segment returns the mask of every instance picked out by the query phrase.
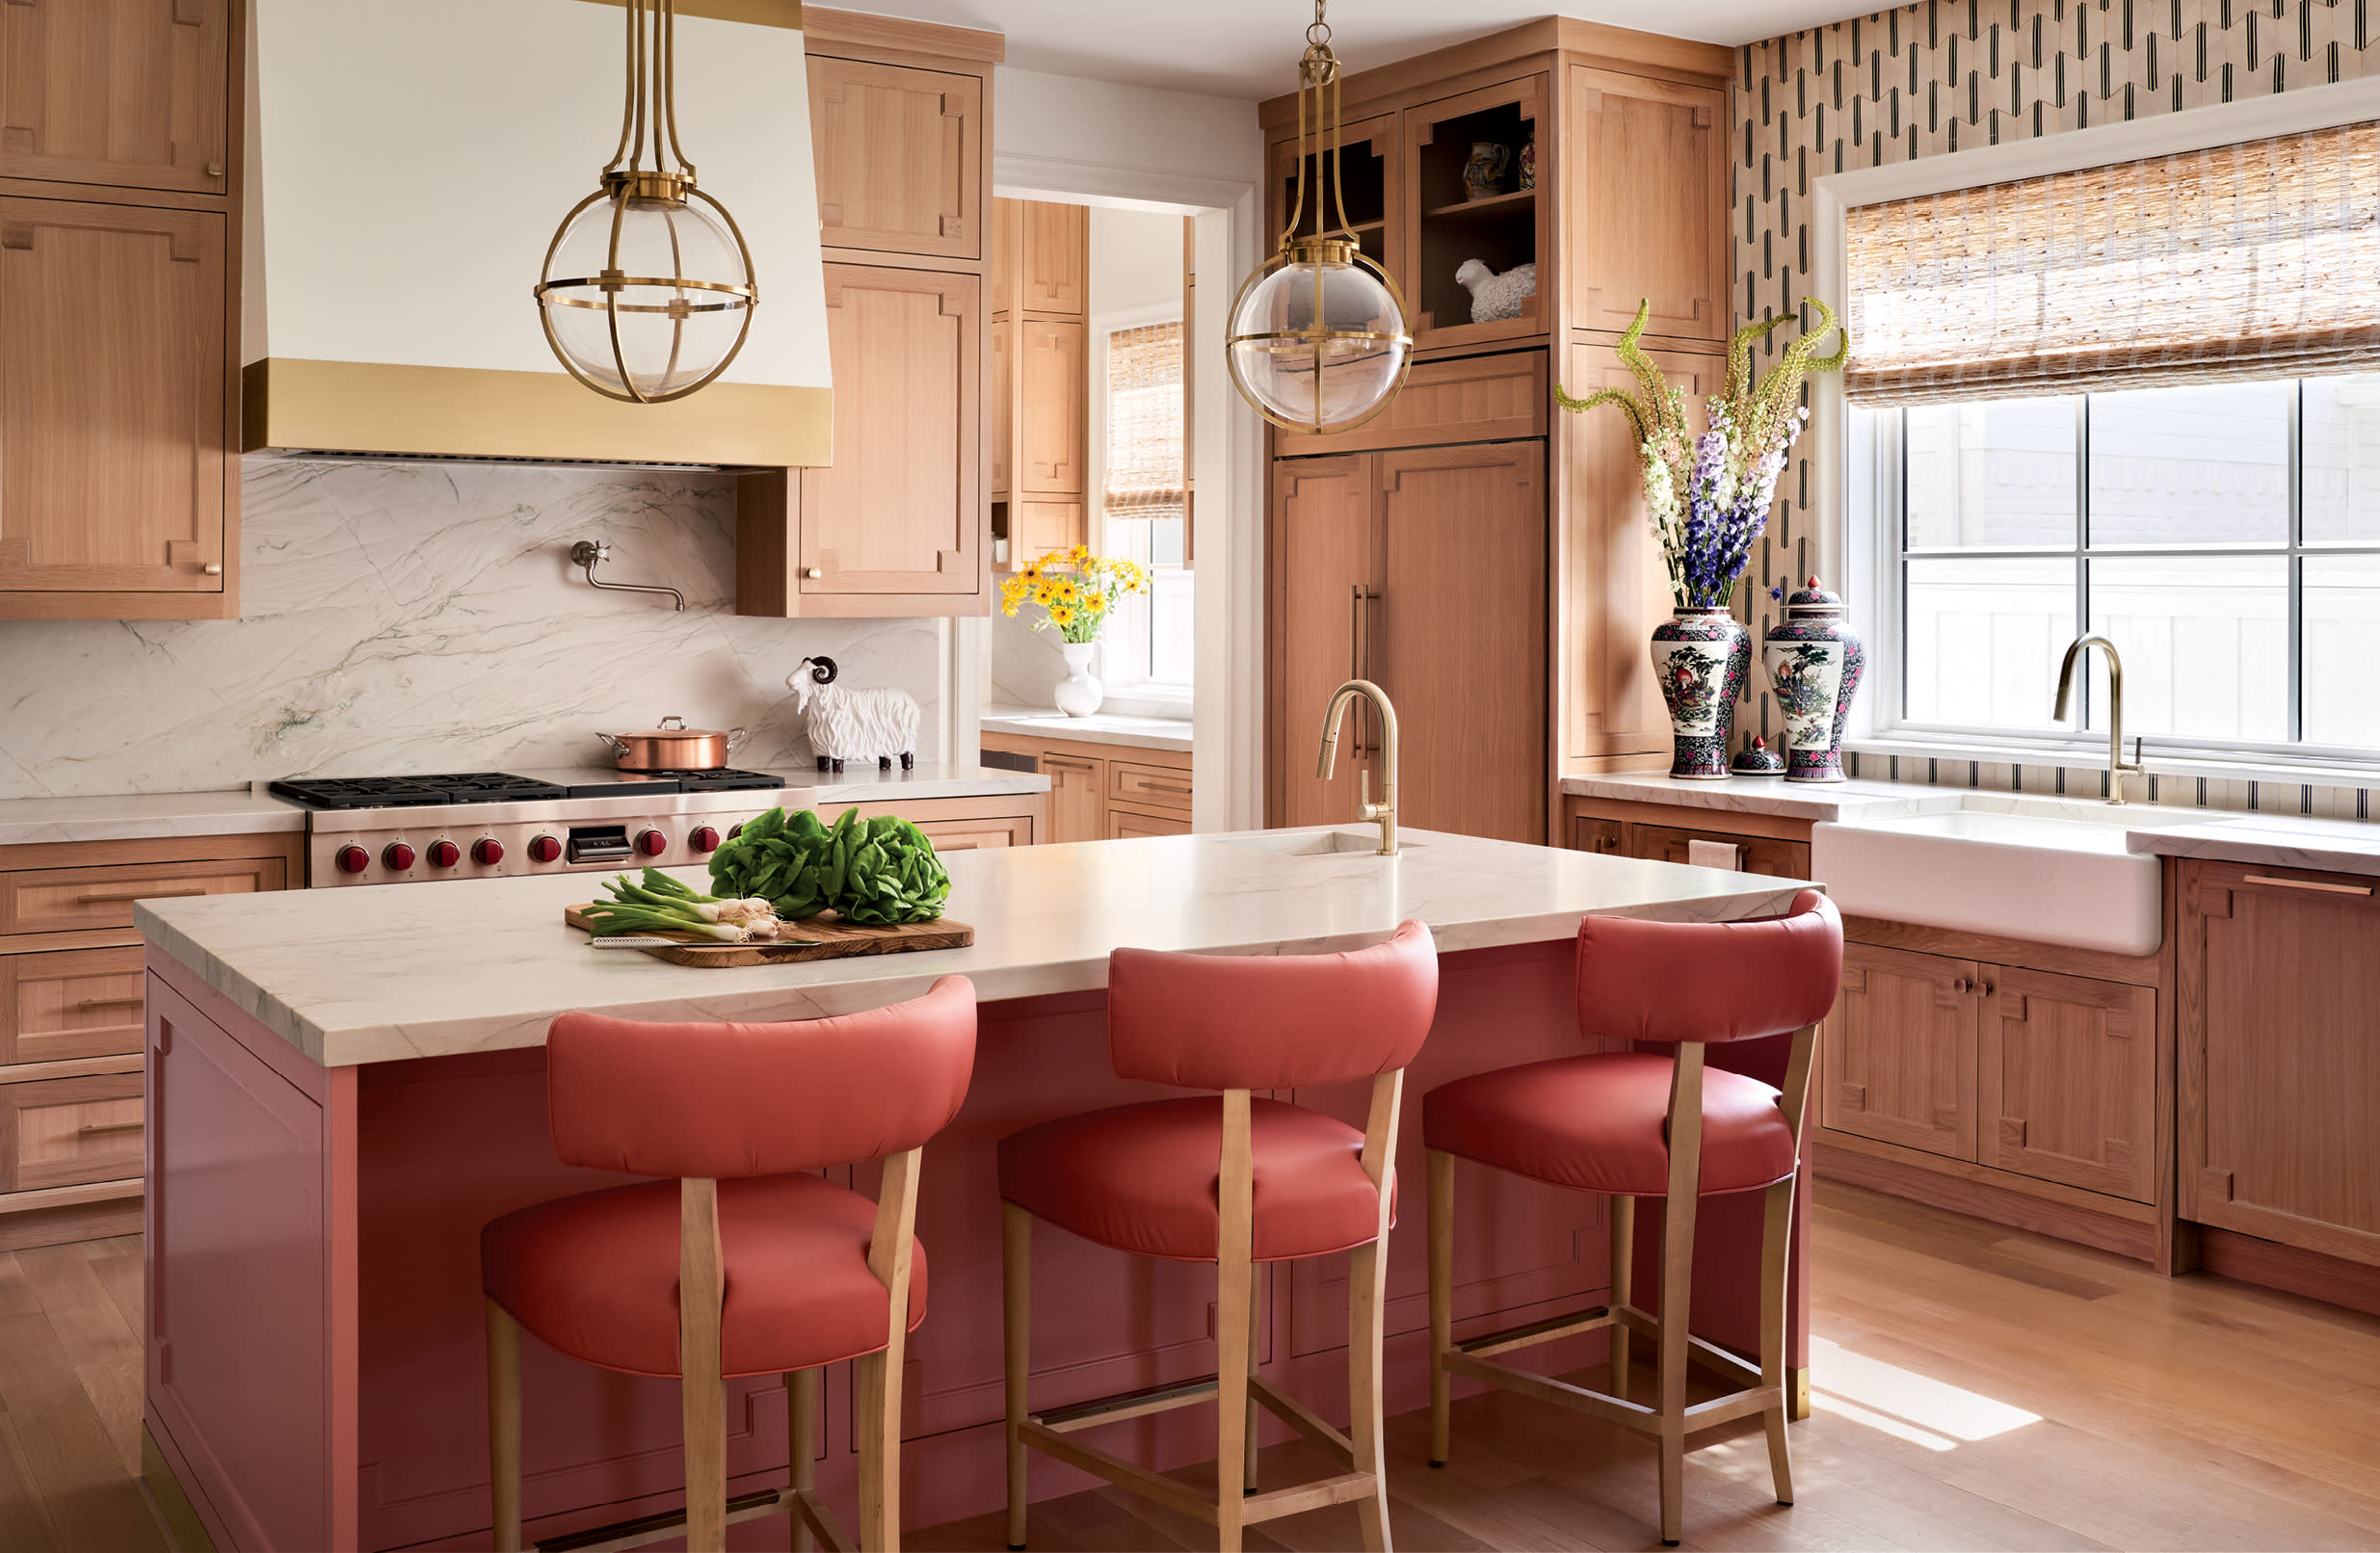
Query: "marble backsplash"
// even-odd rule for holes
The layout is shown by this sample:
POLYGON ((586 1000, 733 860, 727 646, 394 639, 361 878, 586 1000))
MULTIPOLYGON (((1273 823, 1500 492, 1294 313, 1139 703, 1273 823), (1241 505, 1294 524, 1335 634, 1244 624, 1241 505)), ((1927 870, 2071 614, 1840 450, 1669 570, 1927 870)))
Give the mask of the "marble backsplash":
POLYGON ((905 687, 924 705, 921 740, 934 743, 940 629, 935 620, 839 621, 750 619, 733 615, 733 482, 724 475, 531 468, 494 464, 356 463, 251 459, 243 478, 243 619, 217 622, 0 620, 0 798, 213 790, 293 774, 367 775, 601 764, 595 731, 645 728, 671 712, 699 726, 751 726, 737 765, 804 765, 810 756, 783 679, 806 654, 833 654, 850 685, 905 687), (581 537, 612 544, 607 580, 667 584, 686 593, 682 615, 662 595, 596 592, 566 556, 581 537))

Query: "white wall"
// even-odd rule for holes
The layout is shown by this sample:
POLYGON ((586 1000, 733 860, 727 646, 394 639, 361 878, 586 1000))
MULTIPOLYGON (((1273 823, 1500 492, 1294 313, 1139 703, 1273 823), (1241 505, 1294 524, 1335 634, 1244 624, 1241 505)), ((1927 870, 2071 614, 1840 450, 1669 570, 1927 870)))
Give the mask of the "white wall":
POLYGON ((1179 185, 1199 178, 1231 184, 1255 183, 1261 177, 1262 146, 1256 103, 1002 67, 995 70, 994 175, 1003 192, 1156 200, 1174 204, 1227 205, 1235 191, 1221 188, 1202 194, 1179 185), (1071 175, 1014 184, 1031 163, 1039 173, 1071 175), (1171 181, 1163 192, 1151 187, 1150 174, 1164 174, 1171 181))
POLYGON ((1094 319, 1107 313, 1177 303, 1182 299, 1182 220, 1177 216, 1124 208, 1093 207, 1089 213, 1089 307, 1094 319))

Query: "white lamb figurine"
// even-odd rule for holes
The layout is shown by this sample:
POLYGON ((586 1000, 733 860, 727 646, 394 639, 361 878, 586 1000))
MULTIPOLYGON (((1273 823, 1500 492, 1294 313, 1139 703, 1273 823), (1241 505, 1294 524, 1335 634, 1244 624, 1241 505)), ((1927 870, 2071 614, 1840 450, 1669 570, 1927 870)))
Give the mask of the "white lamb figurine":
POLYGON ((1455 277, 1472 296, 1471 322, 1482 323, 1520 316, 1523 300, 1536 294, 1536 267, 1534 262, 1523 263, 1498 276, 1478 259, 1470 259, 1459 266, 1455 277))
POLYGON ((894 689, 855 690, 833 685, 838 669, 832 657, 804 658, 786 683, 793 692, 820 772, 843 772, 845 761, 874 758, 880 770, 889 769, 896 753, 904 770, 913 769, 915 738, 920 715, 918 704, 908 693, 894 689))

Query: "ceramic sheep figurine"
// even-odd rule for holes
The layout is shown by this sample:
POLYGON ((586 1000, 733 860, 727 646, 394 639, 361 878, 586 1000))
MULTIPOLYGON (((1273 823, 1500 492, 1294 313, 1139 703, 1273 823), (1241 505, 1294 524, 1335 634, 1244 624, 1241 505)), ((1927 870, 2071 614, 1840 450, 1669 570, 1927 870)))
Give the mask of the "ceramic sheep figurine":
POLYGON ((1520 316, 1523 300, 1536 294, 1536 267, 1534 262, 1523 263, 1498 276, 1478 259, 1470 259, 1459 266, 1455 277, 1472 296, 1471 322, 1482 323, 1520 316))
POLYGON ((854 690, 833 685, 838 669, 832 657, 805 657, 785 683, 794 694, 819 771, 843 772, 845 761, 875 758, 879 769, 889 769, 896 753, 903 770, 913 769, 915 738, 921 714, 917 703, 908 693, 893 689, 854 690))

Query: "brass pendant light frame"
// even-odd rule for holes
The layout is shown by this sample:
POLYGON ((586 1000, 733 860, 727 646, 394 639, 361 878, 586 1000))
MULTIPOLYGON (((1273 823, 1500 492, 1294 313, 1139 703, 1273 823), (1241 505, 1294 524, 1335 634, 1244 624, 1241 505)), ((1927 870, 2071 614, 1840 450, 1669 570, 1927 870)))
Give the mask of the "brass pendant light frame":
POLYGON ((1305 264, 1314 272, 1312 324, 1302 329, 1226 335, 1226 370, 1241 398, 1266 421, 1286 431, 1331 435, 1360 427, 1386 411, 1405 383, 1412 366, 1412 336, 1405 325, 1409 315, 1399 288, 1383 266, 1362 252, 1360 241, 1345 214, 1340 152, 1341 110, 1340 64, 1330 45, 1331 31, 1324 17, 1326 0, 1316 0, 1314 21, 1307 30, 1308 46, 1300 62, 1296 183, 1291 211, 1273 254, 1251 273, 1234 296, 1229 318, 1235 318, 1249 292, 1286 267, 1305 264), (1369 410, 1354 418, 1325 425, 1321 407, 1330 342, 1350 340, 1403 347, 1404 355, 1395 381, 1369 410), (1232 347, 1244 342, 1306 342, 1314 364, 1314 414, 1310 421, 1285 419, 1259 400, 1242 378, 1232 347), (1389 294, 1400 327, 1396 331, 1331 329, 1325 326, 1323 268, 1327 264, 1340 264, 1370 271, 1389 294), (1308 161, 1314 165, 1313 231, 1303 239, 1297 235, 1307 202, 1308 161), (1325 226, 1330 213, 1335 210, 1335 226, 1325 226), (1309 114, 1314 146, 1309 155, 1309 114))
POLYGON ((629 403, 659 404, 689 396, 715 381, 733 361, 746 342, 758 297, 751 251, 738 224, 724 204, 697 186, 697 170, 682 151, 674 119, 674 0, 626 0, 625 96, 620 144, 599 175, 599 189, 571 207, 557 227, 533 293, 548 347, 574 379, 604 397, 629 403), (628 276, 620 268, 621 232, 632 200, 680 207, 699 199, 719 217, 735 245, 746 277, 741 285, 677 276, 628 276), (643 393, 628 366, 620 334, 620 314, 665 314, 673 319, 672 353, 663 380, 675 370, 687 319, 697 314, 740 310, 742 327, 724 357, 697 382, 668 393, 643 393), (554 304, 605 312, 620 387, 593 379, 557 339, 550 308, 554 304), (597 276, 556 278, 551 274, 555 255, 579 215, 602 200, 613 204, 606 266, 597 276), (623 302, 621 295, 627 287, 651 287, 721 294, 717 302, 694 302, 681 295, 660 304, 623 302), (572 289, 600 291, 600 300, 558 294, 572 289), (643 167, 649 133, 653 168, 643 167))

